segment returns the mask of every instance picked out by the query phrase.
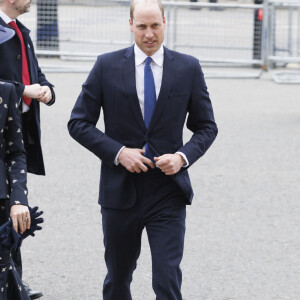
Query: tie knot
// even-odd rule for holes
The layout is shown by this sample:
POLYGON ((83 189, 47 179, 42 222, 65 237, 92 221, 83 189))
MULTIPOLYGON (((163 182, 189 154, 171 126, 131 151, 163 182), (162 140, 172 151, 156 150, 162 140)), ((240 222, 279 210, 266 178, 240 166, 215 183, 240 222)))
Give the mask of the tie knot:
POLYGON ((14 28, 14 29, 18 28, 16 22, 12 21, 10 22, 9 23, 10 27, 14 28))
POLYGON ((145 61, 146 65, 145 63, 146 66, 150 66, 151 61, 152 63, 152 58, 151 57, 147 57, 145 61))

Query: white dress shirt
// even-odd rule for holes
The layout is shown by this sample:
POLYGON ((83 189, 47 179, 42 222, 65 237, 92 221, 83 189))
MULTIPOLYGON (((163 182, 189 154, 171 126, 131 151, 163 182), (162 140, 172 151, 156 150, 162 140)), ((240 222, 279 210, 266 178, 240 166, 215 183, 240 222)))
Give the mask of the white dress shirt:
MULTIPOLYGON (((136 89, 137 93, 142 114, 144 119, 144 74, 145 62, 147 55, 139 49, 135 43, 134 48, 135 59, 136 89)), ((154 79, 155 88, 156 94, 156 101, 160 91, 162 79, 163 69, 164 53, 164 49, 162 45, 159 50, 151 56, 152 60, 150 64, 152 71, 154 79)))
MULTIPOLYGON (((142 114, 144 119, 144 73, 145 61, 148 56, 135 44, 134 46, 135 64, 135 71, 136 89, 139 102, 142 114)), ((156 101, 158 98, 161 87, 162 78, 163 72, 164 50, 163 46, 161 46, 160 49, 151 56, 152 60, 150 64, 152 71, 154 79, 155 88, 156 94, 156 101)), ((175 152, 181 155, 184 159, 186 163, 184 167, 187 167, 189 164, 185 154, 181 152, 175 152)), ((120 150, 116 156, 114 163, 117 165, 119 164, 118 158, 121 151, 125 146, 123 146, 120 150)))
MULTIPOLYGON (((15 18, 14 20, 13 20, 2 11, 0 9, 0 16, 6 24, 8 24, 12 21, 16 22, 15 18)), ((28 111, 31 109, 24 103, 26 102, 22 101, 22 111, 23 113, 28 111)))

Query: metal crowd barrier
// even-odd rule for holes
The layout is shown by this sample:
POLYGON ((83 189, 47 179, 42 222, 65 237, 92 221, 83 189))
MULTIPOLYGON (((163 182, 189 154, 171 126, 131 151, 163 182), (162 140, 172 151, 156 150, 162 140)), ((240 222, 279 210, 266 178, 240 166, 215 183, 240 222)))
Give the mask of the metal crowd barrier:
POLYGON ((269 23, 268 28, 269 28, 268 51, 267 63, 270 69, 277 67, 284 67, 284 69, 279 71, 272 71, 273 80, 279 83, 300 83, 300 72, 298 72, 294 69, 299 69, 300 59, 300 1, 286 1, 270 0, 268 4, 269 6, 269 23))
MULTIPOLYGON (((218 0, 216 4, 208 0, 201 0, 197 2, 185 1, 163 1, 167 23, 165 45, 169 48, 192 55, 198 58, 203 65, 229 67, 253 66, 264 69, 300 62, 300 0, 279 1, 275 0, 244 0, 232 1, 218 0)), ((32 2, 31 12, 21 16, 22 21, 31 29, 31 35, 36 45, 36 51, 38 55, 58 57, 63 60, 94 61, 97 55, 129 46, 134 42, 128 26, 130 0, 112 0, 108 1, 100 0, 37 0, 32 2)), ((240 77, 260 77, 261 72, 255 72, 247 75, 241 73, 240 77)), ((65 72, 68 66, 58 66, 49 69, 65 72)), ((224 77, 228 75, 217 74, 211 77, 224 77)), ((78 70, 88 69, 78 65, 78 70)), ((77 70, 74 64, 71 71, 77 70)), ((235 73, 228 77, 236 77, 235 73)))

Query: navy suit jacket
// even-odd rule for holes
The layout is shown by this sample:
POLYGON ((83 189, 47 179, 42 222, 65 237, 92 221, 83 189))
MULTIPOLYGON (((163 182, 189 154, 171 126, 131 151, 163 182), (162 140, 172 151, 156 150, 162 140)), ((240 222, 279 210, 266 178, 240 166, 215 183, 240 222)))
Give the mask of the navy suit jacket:
MULTIPOLYGON (((40 139, 41 135, 40 128, 40 109, 38 101, 34 100, 30 106, 30 111, 23 116, 25 122, 29 124, 23 132, 25 147, 27 154, 27 162, 28 172, 34 173, 40 175, 45 175, 45 171, 42 152, 40 139)), ((22 86, 22 56, 21 43, 16 33, 15 36, 10 40, 0 45, 0 77, 2 80, 11 81, 22 86)), ((52 92, 52 99, 49 105, 52 105, 55 101, 55 95, 53 89, 53 85, 47 81, 38 64, 35 54, 33 44, 29 35, 30 31, 21 23, 17 19, 17 24, 23 36, 26 48, 28 61, 31 84, 39 83, 41 85, 48 85, 52 92)), ((5 27, 9 27, 0 17, 0 24, 5 27)))
POLYGON ((26 156, 22 138, 19 105, 21 94, 17 95, 13 84, 0 82, 0 199, 6 199, 10 198, 10 206, 17 204, 28 205, 27 198, 27 190, 26 183, 27 179, 26 166, 26 156))
MULTIPOLYGON (((99 203, 102 207, 120 209, 126 209, 132 207, 136 200, 136 192, 132 173, 128 171, 120 163, 118 166, 114 165, 114 159, 122 146, 133 148, 142 148, 146 142, 155 156, 181 151, 186 155, 190 166, 205 153, 212 143, 217 135, 217 127, 214 120, 213 110, 199 61, 193 57, 169 50, 164 48, 163 74, 161 88, 151 122, 147 130, 144 123, 136 90, 134 48, 132 47, 99 56, 85 83, 74 107, 68 125, 70 135, 102 160, 100 186, 99 203), (187 126, 193 133, 191 138, 184 146, 182 138, 184 122, 188 114, 187 126), (105 133, 96 128, 96 124, 99 119, 101 108, 103 109, 105 126, 105 133)), ((187 204, 192 202, 193 193, 187 169, 183 168, 176 174, 171 176, 184 194, 187 204)))

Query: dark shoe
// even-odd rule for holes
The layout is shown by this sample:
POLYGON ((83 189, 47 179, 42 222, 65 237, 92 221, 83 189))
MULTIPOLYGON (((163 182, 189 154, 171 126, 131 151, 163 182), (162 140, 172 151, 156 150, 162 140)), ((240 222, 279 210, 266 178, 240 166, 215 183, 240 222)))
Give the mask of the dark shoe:
POLYGON ((32 290, 27 283, 23 281, 23 284, 25 289, 27 293, 31 300, 32 299, 37 299, 43 296, 42 292, 38 291, 32 290))

